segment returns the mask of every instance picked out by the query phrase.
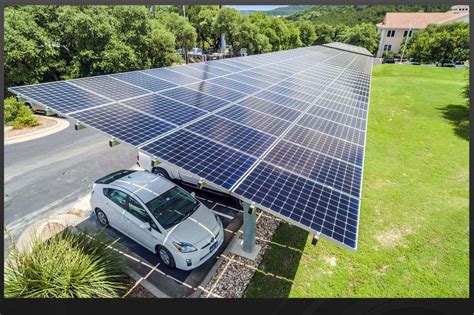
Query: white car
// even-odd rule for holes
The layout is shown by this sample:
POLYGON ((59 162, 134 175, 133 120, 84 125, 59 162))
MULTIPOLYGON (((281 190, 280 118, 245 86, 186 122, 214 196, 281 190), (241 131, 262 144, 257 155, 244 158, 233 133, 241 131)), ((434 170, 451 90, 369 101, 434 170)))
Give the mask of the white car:
POLYGON ((110 226, 118 230, 151 251, 157 254, 163 264, 170 268, 178 268, 184 270, 194 269, 209 259, 223 243, 224 236, 222 222, 214 213, 185 190, 162 177, 146 171, 122 170, 110 174, 98 180, 94 184, 91 199, 92 208, 95 212, 100 223, 105 226, 110 226))

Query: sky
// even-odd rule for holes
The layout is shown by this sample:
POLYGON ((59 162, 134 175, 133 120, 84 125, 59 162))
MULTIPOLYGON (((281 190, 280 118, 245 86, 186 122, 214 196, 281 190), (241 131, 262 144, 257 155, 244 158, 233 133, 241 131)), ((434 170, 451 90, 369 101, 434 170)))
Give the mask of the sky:
POLYGON ((229 7, 232 7, 238 10, 249 10, 262 11, 266 11, 281 7, 285 7, 288 5, 229 5, 229 7))

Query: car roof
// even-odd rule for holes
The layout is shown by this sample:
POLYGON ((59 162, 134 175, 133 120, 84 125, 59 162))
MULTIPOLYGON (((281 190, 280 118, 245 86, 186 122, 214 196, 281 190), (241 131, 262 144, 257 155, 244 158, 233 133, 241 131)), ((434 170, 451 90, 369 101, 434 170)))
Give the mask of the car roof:
POLYGON ((154 199, 161 194, 176 186, 176 185, 162 177, 156 175, 149 172, 143 171, 136 171, 112 182, 110 185, 119 188, 121 188, 130 192, 131 192, 139 198, 145 203, 149 202, 149 201, 154 199))

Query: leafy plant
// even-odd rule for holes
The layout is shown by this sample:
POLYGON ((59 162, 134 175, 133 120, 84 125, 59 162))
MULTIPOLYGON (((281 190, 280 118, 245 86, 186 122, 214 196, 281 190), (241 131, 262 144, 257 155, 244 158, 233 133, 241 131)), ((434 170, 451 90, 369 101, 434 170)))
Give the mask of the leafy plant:
POLYGON ((38 119, 27 106, 23 105, 24 106, 21 106, 13 123, 14 130, 15 129, 19 129, 27 127, 33 127, 39 125, 38 119))
POLYGON ((97 240, 101 235, 95 234, 91 237, 81 232, 77 233, 67 231, 56 235, 45 242, 39 239, 35 239, 30 250, 20 251, 13 246, 11 255, 5 262, 4 297, 29 298, 108 298, 117 297, 119 292, 124 289, 121 261, 115 257, 115 253, 105 248, 103 244, 97 240))
POLYGON ((15 97, 10 97, 5 99, 4 116, 4 125, 12 125, 16 129, 26 127, 32 127, 38 125, 38 121, 37 117, 33 115, 32 111, 26 106, 22 103, 17 101, 15 97))

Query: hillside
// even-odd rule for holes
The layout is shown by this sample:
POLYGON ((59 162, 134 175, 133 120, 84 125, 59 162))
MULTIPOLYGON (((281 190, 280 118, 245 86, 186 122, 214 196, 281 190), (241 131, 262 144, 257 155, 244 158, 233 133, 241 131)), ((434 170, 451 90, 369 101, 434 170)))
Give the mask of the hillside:
POLYGON ((265 12, 267 15, 272 16, 287 16, 302 12, 311 8, 313 6, 309 5, 290 5, 290 6, 278 8, 265 12))
POLYGON ((316 5, 304 11, 293 14, 287 17, 287 19, 295 21, 302 20, 308 20, 313 22, 324 23, 332 25, 343 24, 350 26, 362 23, 369 23, 373 24, 381 22, 386 12, 445 12, 450 9, 450 5, 415 5, 413 6, 405 5, 342 5, 316 5))
POLYGON ((244 14, 249 14, 257 12, 261 12, 267 14, 265 15, 274 16, 289 16, 309 9, 313 6, 309 5, 289 5, 289 6, 277 8, 272 10, 265 11, 249 10, 239 10, 239 13, 244 14))

